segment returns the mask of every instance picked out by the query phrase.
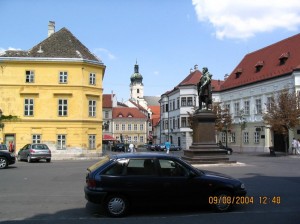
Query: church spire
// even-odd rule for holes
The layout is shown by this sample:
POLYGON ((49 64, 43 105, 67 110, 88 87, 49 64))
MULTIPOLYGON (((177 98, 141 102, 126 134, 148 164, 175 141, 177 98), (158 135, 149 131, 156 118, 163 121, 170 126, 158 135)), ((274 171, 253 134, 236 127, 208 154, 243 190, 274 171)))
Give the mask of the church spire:
POLYGON ((139 65, 137 64, 135 64, 134 69, 134 73, 139 73, 139 65))

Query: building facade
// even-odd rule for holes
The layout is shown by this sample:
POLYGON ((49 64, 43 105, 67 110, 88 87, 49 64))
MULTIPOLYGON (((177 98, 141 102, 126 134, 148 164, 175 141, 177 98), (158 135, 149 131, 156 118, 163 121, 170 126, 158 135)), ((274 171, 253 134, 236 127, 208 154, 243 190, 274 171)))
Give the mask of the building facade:
MULTIPOLYGON (((269 152, 269 147, 273 145, 276 151, 285 151, 283 136, 275 133, 263 122, 263 114, 268 112, 266 105, 270 103, 270 98, 286 88, 299 94, 300 88, 300 34, 299 34, 248 54, 240 62, 233 70, 231 74, 226 76, 224 81, 212 80, 213 94, 212 92, 213 102, 219 102, 223 108, 227 108, 230 112, 232 120, 232 125, 226 130, 217 133, 216 142, 220 141, 227 144, 232 148, 234 152, 269 152)), ((198 99, 196 85, 202 75, 196 68, 178 85, 174 89, 163 94, 160 99, 161 109, 160 133, 161 137, 161 143, 168 140, 185 148, 189 148, 192 142, 192 131, 188 123, 188 118, 198 106, 198 99)), ((299 126, 289 132, 289 144, 293 138, 300 139, 300 128, 299 126)))
POLYGON ((4 121, 4 127, 2 130, 2 143, 13 139, 17 151, 24 145, 28 143, 44 143, 48 144, 53 153, 58 152, 66 153, 69 152, 83 152, 88 151, 101 152, 102 148, 102 82, 105 71, 105 65, 86 48, 70 31, 64 28, 55 33, 54 22, 50 22, 48 31, 50 36, 35 46, 28 51, 7 51, 0 56, 0 73, 1 77, 0 82, 0 108, 5 115, 13 115, 18 117, 18 121, 4 121))
MULTIPOLYGON (((267 113, 267 105, 269 104, 271 96, 275 95, 280 91, 286 88, 299 94, 300 84, 300 72, 299 68, 300 62, 300 51, 299 47, 300 39, 300 34, 298 34, 248 54, 242 60, 236 67, 230 75, 225 81, 221 88, 220 95, 223 106, 229 109, 233 120, 233 124, 228 136, 228 141, 233 150, 239 152, 268 152, 270 146, 274 146, 276 151, 284 151, 283 136, 278 135, 271 130, 264 122, 262 118, 264 113, 267 113), (242 122, 246 124, 244 127, 241 126, 242 122)), ((297 126, 294 130, 290 130, 288 143, 290 143, 293 137, 300 138, 300 130, 297 126)), ((223 142, 227 139, 223 131, 219 137, 223 142)))
POLYGON ((143 114, 138 108, 122 107, 114 107, 113 110, 113 117, 112 124, 113 132, 113 136, 117 141, 126 143, 130 144, 131 143, 135 145, 143 145, 146 143, 148 130, 147 131, 148 123, 148 119, 147 115, 143 114))

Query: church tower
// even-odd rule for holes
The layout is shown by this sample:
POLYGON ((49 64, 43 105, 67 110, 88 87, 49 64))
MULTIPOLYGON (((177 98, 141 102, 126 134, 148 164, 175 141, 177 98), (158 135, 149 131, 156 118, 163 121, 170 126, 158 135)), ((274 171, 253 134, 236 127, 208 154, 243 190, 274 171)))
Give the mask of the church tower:
POLYGON ((130 98, 135 101, 140 101, 140 99, 143 99, 144 95, 144 86, 142 82, 143 78, 141 74, 139 72, 139 66, 136 61, 136 63, 134 66, 134 72, 131 76, 130 81, 131 79, 130 88, 130 98))

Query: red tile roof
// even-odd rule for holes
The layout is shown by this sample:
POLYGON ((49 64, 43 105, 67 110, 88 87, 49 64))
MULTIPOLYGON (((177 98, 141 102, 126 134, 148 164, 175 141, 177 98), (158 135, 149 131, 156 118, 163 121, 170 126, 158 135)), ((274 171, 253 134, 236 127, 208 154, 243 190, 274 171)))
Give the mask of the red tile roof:
POLYGON ((101 107, 106 108, 112 108, 112 96, 113 98, 112 94, 103 94, 103 106, 101 107))
POLYGON ((149 106, 150 110, 151 108, 152 114, 152 125, 155 126, 157 125, 160 119, 160 106, 149 106))
POLYGON ((160 106, 147 106, 151 109, 152 113, 152 117, 154 115, 156 115, 160 116, 160 106))
POLYGON ((113 115, 112 113, 113 119, 120 118, 124 119, 128 118, 131 119, 138 118, 142 118, 147 119, 147 116, 141 112, 138 108, 133 108, 127 107, 129 108, 123 107, 115 107, 112 109, 113 115), (121 115, 122 117, 119 116, 121 115))
POLYGON ((242 86, 286 75, 291 74, 294 70, 299 68, 300 62, 300 34, 298 34, 293 36, 276 43, 263 48, 259 50, 253 52, 246 55, 242 60, 236 67, 225 81, 220 90, 225 90, 242 86), (280 64, 280 60, 285 60, 285 64, 280 64), (260 70, 258 72, 256 67, 260 67, 260 70))

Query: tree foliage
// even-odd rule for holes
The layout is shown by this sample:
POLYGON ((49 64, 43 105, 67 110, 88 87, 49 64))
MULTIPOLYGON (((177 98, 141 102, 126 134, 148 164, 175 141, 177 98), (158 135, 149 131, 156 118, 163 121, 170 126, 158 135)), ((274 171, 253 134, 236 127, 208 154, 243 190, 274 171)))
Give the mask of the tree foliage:
POLYGON ((16 120, 20 119, 16 116, 10 115, 2 115, 0 119, 0 120, 5 121, 9 121, 16 120))
POLYGON ((295 127, 299 124, 300 110, 299 104, 300 102, 300 97, 294 91, 290 91, 286 88, 282 90, 276 95, 273 95, 270 99, 266 106, 267 106, 267 110, 263 117, 264 122, 271 127, 272 130, 280 134, 287 135, 289 130, 293 129, 295 127))
POLYGON ((232 123, 232 119, 230 113, 230 111, 226 108, 222 108, 220 104, 221 103, 214 103, 213 106, 213 112, 215 113, 216 117, 215 126, 216 130, 220 132, 226 130, 226 131, 231 129, 232 123))

